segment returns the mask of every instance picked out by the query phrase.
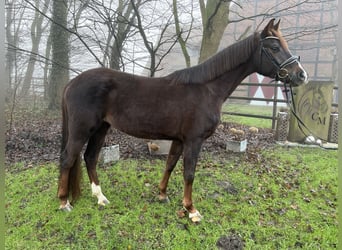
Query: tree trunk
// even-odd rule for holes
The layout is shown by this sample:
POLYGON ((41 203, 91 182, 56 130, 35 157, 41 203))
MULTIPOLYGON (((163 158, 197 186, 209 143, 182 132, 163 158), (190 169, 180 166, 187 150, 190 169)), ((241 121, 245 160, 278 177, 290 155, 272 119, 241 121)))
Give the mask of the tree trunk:
POLYGON ((15 89, 17 84, 15 76, 13 80, 13 75, 16 75, 16 65, 18 61, 16 48, 19 42, 19 32, 21 28, 23 21, 23 17, 26 11, 21 10, 18 17, 15 11, 14 5, 14 1, 6 1, 6 39, 8 44, 8 48, 6 51, 6 73, 8 77, 8 92, 12 92, 12 89, 15 89), (17 20, 17 22, 14 21, 17 20))
POLYGON ((48 93, 48 89, 49 83, 48 85, 49 73, 50 60, 51 48, 51 34, 49 34, 46 44, 45 53, 45 64, 43 69, 44 75, 43 74, 44 90, 44 100, 47 101, 49 100, 48 93))
MULTIPOLYGON (((11 31, 12 30, 13 18, 13 2, 10 1, 6 4, 8 5, 6 9, 6 39, 9 47, 11 46, 15 46, 15 40, 14 36, 11 31)), ((15 54, 13 49, 7 49, 6 54, 6 69, 5 71, 8 77, 8 84, 6 87, 9 89, 7 90, 11 89, 12 84, 11 83, 11 75, 13 70, 15 57, 15 54)))
POLYGON ((120 70, 120 66, 122 50, 123 48, 123 41, 121 34, 117 34, 117 38, 115 39, 111 49, 110 64, 110 68, 117 70, 120 70))
POLYGON ((52 59, 52 64, 49 87, 48 96, 49 94, 49 109, 59 109, 61 104, 62 92, 64 87, 69 80, 69 44, 68 37, 69 39, 69 34, 66 29, 67 25, 67 0, 53 0, 53 11, 52 15, 53 21, 51 28, 51 37, 52 59))
MULTIPOLYGON (((28 93, 31 86, 32 77, 34 72, 36 60, 42 35, 42 33, 44 30, 43 25, 42 27, 44 16, 37 11, 36 10, 34 20, 32 21, 31 28, 31 36, 32 46, 27 68, 25 74, 24 80, 22 88, 20 95, 25 97, 28 93)), ((44 3, 44 6, 42 10, 43 13, 46 13, 50 3, 50 0, 46 0, 44 3)), ((36 0, 35 3, 36 8, 40 8, 39 7, 40 0, 36 0)))
POLYGON ((31 35, 32 39, 32 45, 31 52, 27 66, 25 74, 22 88, 20 94, 20 96, 26 96, 28 93, 31 86, 31 82, 32 80, 33 74, 35 67, 36 60, 39 47, 39 43, 40 41, 41 35, 36 35, 38 36, 31 35))
POLYGON ((226 0, 208 0, 206 7, 204 1, 205 0, 199 0, 200 4, 202 19, 203 31, 203 35, 199 59, 198 64, 204 61, 217 52, 224 32, 229 22, 228 18, 229 14, 230 1, 226 0))
POLYGON ((178 16, 177 1, 178 0, 173 0, 173 12, 175 23, 176 32, 178 40, 179 45, 180 44, 183 55, 185 60, 186 66, 186 67, 190 67, 191 65, 191 61, 186 45, 186 41, 183 39, 178 16))
POLYGON ((120 70, 120 65, 124 43, 126 39, 129 32, 130 32, 135 15, 132 4, 131 5, 130 1, 126 1, 120 0, 119 3, 117 10, 118 15, 116 19, 117 30, 117 34, 113 34, 115 38, 112 46, 111 47, 110 64, 110 68, 118 70, 120 70))

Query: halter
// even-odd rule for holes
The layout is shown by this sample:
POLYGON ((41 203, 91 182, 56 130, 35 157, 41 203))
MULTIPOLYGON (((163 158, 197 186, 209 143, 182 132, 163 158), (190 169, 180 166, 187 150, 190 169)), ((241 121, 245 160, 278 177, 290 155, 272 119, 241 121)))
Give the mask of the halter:
MULTIPOLYGON (((261 57, 262 59, 262 54, 263 52, 266 56, 273 64, 277 69, 276 78, 276 80, 282 80, 289 76, 288 71, 286 68, 287 66, 296 62, 299 63, 301 57, 293 55, 290 53, 291 56, 283 62, 281 63, 279 63, 269 51, 262 45, 261 48, 261 57)), ((259 42, 263 43, 265 40, 270 39, 274 39, 279 40, 279 38, 274 36, 271 36, 264 38, 259 42)))
MULTIPOLYGON (((267 57, 277 69, 276 77, 276 81, 285 79, 289 75, 287 70, 286 67, 296 62, 299 63, 301 57, 293 55, 290 53, 291 56, 283 62, 279 63, 267 49, 262 46, 261 47, 261 59, 264 52, 267 57)), ((293 94, 292 85, 287 82, 284 81, 284 91, 286 96, 287 104, 289 105, 291 113, 293 114, 297 121, 297 123, 298 127, 305 137, 309 136, 308 135, 304 130, 308 131, 311 135, 313 135, 318 139, 322 139, 320 140, 325 141, 325 139, 321 138, 313 133, 299 116, 298 116, 296 107, 294 102, 294 98, 293 94), (289 92, 290 94, 292 96, 289 96, 289 92)), ((279 38, 274 36, 270 36, 265 38, 261 39, 261 44, 262 42, 268 39, 274 39, 279 40, 279 38)), ((321 147, 323 146, 318 145, 321 147)))

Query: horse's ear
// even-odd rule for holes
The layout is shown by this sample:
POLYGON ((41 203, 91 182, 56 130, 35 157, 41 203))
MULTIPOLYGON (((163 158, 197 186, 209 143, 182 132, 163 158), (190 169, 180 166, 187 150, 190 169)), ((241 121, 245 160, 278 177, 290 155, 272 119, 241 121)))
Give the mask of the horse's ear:
MULTIPOLYGON (((261 37, 264 38, 268 36, 271 36, 272 34, 271 30, 274 28, 274 24, 275 18, 272 18, 261 33, 261 37)), ((279 22, 275 25, 279 26, 279 22)))
POLYGON ((280 18, 277 23, 274 25, 274 28, 277 32, 279 30, 280 20, 281 22, 280 18))

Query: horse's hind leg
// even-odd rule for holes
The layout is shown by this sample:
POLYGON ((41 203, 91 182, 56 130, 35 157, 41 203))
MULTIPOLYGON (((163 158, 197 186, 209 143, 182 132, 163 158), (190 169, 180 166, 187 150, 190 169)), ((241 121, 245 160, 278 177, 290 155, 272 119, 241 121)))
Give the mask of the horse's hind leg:
POLYGON ((181 153, 182 155, 183 146, 182 142, 178 141, 173 141, 169 152, 167 161, 166 166, 163 177, 159 185, 160 193, 159 197, 160 201, 167 202, 169 201, 167 194, 167 187, 169 179, 173 170, 176 165, 178 160, 179 160, 181 153))
POLYGON ((72 207, 68 199, 70 191, 72 193, 73 199, 77 199, 80 194, 79 181, 80 183, 80 153, 85 142, 85 140, 80 141, 74 140, 70 138, 65 148, 61 154, 61 161, 59 181, 58 188, 58 196, 60 200, 60 209, 66 211, 71 211, 72 207))
POLYGON ((97 197, 98 201, 98 204, 103 206, 109 203, 108 199, 103 195, 99 182, 98 176, 96 170, 96 165, 98 160, 99 154, 105 139, 106 134, 110 126, 108 123, 104 122, 101 125, 93 134, 89 139, 87 147, 84 156, 88 173, 89 178, 91 183, 92 195, 97 197))

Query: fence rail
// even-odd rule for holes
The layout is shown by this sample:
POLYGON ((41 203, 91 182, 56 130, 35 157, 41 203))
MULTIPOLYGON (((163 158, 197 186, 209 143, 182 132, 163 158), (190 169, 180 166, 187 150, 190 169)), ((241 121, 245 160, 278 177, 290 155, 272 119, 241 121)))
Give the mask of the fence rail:
MULTIPOLYGON (((279 99, 278 98, 278 87, 282 88, 283 87, 283 83, 276 82, 274 83, 241 83, 240 86, 245 86, 249 87, 254 86, 260 86, 273 87, 274 98, 260 98, 256 97, 240 96, 235 95, 236 91, 232 93, 234 94, 227 99, 232 100, 236 100, 255 101, 272 102, 272 115, 261 115, 246 113, 235 112, 231 112, 225 111, 221 113, 224 115, 229 115, 242 116, 255 118, 266 119, 272 120, 272 129, 275 129, 277 117, 278 103, 287 103, 287 100, 279 99)), ((331 103, 332 107, 333 107, 337 108, 338 106, 337 100, 334 97, 334 100, 332 104, 331 103)), ((338 89, 338 86, 334 86, 333 90, 337 93, 338 89)), ((247 93, 248 95, 248 90, 247 93)))

